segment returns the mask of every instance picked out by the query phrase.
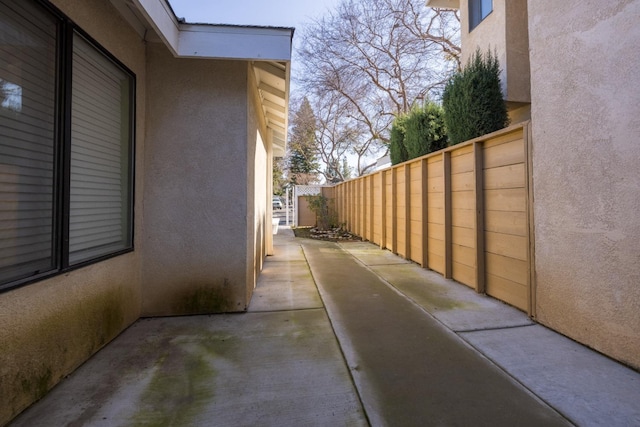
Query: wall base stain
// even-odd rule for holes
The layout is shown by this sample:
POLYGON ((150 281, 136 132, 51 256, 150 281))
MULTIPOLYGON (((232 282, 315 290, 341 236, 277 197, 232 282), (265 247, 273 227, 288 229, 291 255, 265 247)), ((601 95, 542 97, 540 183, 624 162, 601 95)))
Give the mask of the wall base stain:
POLYGON ((189 290, 184 291, 181 295, 176 296, 174 308, 177 314, 208 314, 240 311, 239 308, 243 306, 238 302, 233 294, 233 290, 237 287, 232 284, 225 277, 220 284, 214 284, 195 286, 188 286, 189 290))
POLYGON ((113 289, 86 299, 71 301, 61 309, 46 314, 33 323, 31 327, 21 332, 23 341, 31 344, 25 347, 17 343, 7 343, 0 350, 0 365, 12 367, 0 372, 0 396, 8 396, 7 405, 0 405, 0 425, 13 418, 24 409, 41 398, 62 379, 115 337, 128 326, 125 316, 125 311, 132 299, 127 297, 120 289, 113 289))

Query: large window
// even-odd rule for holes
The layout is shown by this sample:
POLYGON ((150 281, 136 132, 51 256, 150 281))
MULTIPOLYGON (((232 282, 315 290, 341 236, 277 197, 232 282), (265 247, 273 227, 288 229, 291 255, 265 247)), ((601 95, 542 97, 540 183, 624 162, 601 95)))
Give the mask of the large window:
POLYGON ((468 0, 469 20, 469 30, 470 32, 483 20, 492 12, 492 0, 468 0))
POLYGON ((0 290, 5 289, 125 252, 132 249, 132 175, 134 75, 109 55, 58 12, 35 0, 0 0, 0 290))

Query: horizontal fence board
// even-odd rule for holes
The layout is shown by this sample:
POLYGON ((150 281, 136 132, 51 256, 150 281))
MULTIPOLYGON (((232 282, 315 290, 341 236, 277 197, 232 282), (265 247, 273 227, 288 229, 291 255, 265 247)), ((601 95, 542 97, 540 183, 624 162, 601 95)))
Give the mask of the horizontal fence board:
POLYGON ((521 163, 512 165, 502 166, 484 170, 483 183, 484 189, 495 189, 516 188, 520 188, 524 187, 526 183, 525 168, 525 164, 521 163))
POLYGON ((438 255, 444 257, 445 251, 444 245, 444 241, 436 238, 429 237, 428 240, 429 245, 428 246, 428 253, 438 255))
POLYGON ((465 228, 454 226, 452 228, 452 244, 457 245, 465 246, 471 248, 475 248, 476 244, 476 233, 474 229, 469 228, 465 228))
POLYGON ((527 259, 528 246, 526 237, 489 232, 485 232, 485 250, 490 253, 526 261, 527 259))
POLYGON ((428 180, 438 178, 443 176, 443 167, 441 158, 437 159, 430 158, 432 159, 428 159, 427 174, 428 180))
POLYGON ((473 191, 475 188, 475 176, 473 171, 453 175, 451 181, 452 191, 473 191))
POLYGON ((421 206, 411 206, 410 209, 410 217, 412 221, 414 220, 421 221, 422 211, 423 210, 421 206))
POLYGON ((526 193, 526 189, 522 188, 518 189, 511 189, 489 190, 485 190, 485 209, 488 211, 507 211, 526 212, 526 206, 527 200, 526 193))
POLYGON ((526 285, 528 272, 526 262, 512 258, 485 252, 486 266, 486 270, 487 274, 491 274, 511 280, 522 285, 526 285))
POLYGON ((484 167, 486 169, 513 164, 523 163, 525 159, 524 146, 523 139, 517 140, 506 143, 489 147, 485 146, 483 149, 484 167))
POLYGON ((422 179, 422 162, 415 162, 410 165, 410 181, 413 183, 421 183, 422 179))
POLYGON ((453 279, 461 283, 470 287, 475 288, 476 282, 476 277, 475 268, 454 261, 452 265, 452 273, 453 279))
POLYGON ((507 143, 515 141, 522 140, 524 133, 522 128, 514 130, 510 132, 507 132, 501 135, 488 139, 483 142, 483 146, 488 148, 493 147, 507 143))
POLYGON ((526 212, 492 211, 487 211, 485 214, 485 231, 516 235, 521 236, 526 236, 528 228, 526 212))
POLYGON ((452 192, 451 199, 453 209, 475 209, 475 195, 473 191, 456 191, 452 192))
POLYGON ((429 238, 438 239, 436 240, 444 241, 445 232, 444 231, 444 225, 442 224, 438 224, 428 223, 427 228, 427 234, 429 238))
POLYGON ((428 208, 443 208, 444 206, 444 194, 442 193, 428 193, 427 198, 427 204, 428 208))
POLYGON ((455 155, 459 152, 455 151, 451 152, 451 170, 452 176, 463 173, 468 172, 472 172, 474 169, 475 162, 473 154, 473 146, 468 146, 464 148, 465 153, 461 155, 455 155))
POLYGON ((452 159, 455 157, 459 157, 473 152, 473 145, 467 144, 459 144, 455 146, 453 150, 451 150, 451 155, 452 159))
POLYGON ((439 274, 444 274, 444 269, 445 265, 444 260, 444 256, 431 251, 428 251, 428 268, 435 271, 441 273, 439 274))
POLYGON ((527 295, 528 291, 527 286, 491 274, 487 274, 486 283, 486 291, 488 295, 506 302, 524 311, 528 309, 527 295))
POLYGON ((444 225, 444 208, 440 207, 431 207, 430 203, 429 206, 427 214, 427 218, 428 224, 437 224, 444 225))
POLYGON ((469 209, 452 209, 452 225, 461 227, 470 228, 475 228, 475 210, 469 209))
POLYGON ((432 178, 428 179, 427 184, 427 190, 428 194, 442 194, 444 191, 444 182, 442 178, 443 177, 435 177, 437 178, 432 178))
POLYGON ((475 268, 476 264, 476 253, 475 249, 464 246, 453 244, 452 247, 452 251, 453 261, 463 264, 467 266, 475 268))

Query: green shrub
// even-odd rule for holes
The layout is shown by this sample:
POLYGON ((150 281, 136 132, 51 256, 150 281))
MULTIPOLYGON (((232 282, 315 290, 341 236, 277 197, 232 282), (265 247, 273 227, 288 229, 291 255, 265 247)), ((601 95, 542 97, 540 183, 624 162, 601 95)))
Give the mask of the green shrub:
POLYGON ((445 121, 448 133, 450 146, 480 136, 481 136, 506 127, 509 121, 500 86, 499 74, 500 70, 497 54, 493 54, 489 51, 483 55, 479 48, 469 60, 464 69, 456 74, 448 81, 443 94, 443 105, 445 113, 445 121))
POLYGON ((441 107, 431 102, 424 106, 414 108, 407 114, 401 115, 396 118, 392 126, 390 137, 390 153, 391 161, 393 165, 439 150, 447 146, 447 137, 443 111, 441 107))
POLYGON ((423 108, 414 108, 407 117, 404 123, 405 130, 404 143, 409 160, 432 152, 437 151, 447 146, 447 137, 442 108, 434 103, 427 103, 423 108))
POLYGON ((392 165, 399 164, 409 159, 404 141, 405 133, 404 123, 406 119, 406 116, 400 115, 393 122, 390 134, 390 157, 392 165))

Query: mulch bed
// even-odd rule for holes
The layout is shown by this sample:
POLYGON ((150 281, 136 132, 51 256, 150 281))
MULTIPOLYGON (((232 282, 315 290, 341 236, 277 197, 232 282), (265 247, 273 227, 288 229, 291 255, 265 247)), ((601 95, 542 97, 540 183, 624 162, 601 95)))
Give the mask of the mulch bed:
POLYGON ((294 227, 292 229, 296 237, 305 238, 336 242, 345 241, 363 241, 360 237, 353 234, 341 228, 337 228, 328 230, 319 230, 313 227, 294 227))

